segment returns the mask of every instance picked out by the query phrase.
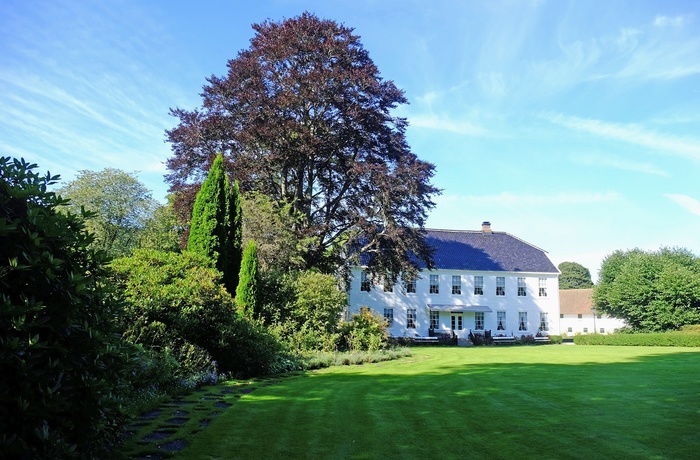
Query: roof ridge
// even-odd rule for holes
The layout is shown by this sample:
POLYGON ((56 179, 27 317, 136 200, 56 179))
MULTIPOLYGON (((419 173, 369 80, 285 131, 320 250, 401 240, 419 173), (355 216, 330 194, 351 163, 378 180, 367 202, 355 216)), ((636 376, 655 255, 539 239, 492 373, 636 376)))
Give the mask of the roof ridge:
MULTIPOLYGON (((505 231, 493 231, 490 233, 495 234, 507 235, 521 242, 547 254, 549 253, 548 251, 520 238, 505 231)), ((447 229, 443 229, 425 228, 426 231, 438 231, 456 233, 483 233, 483 230, 467 230, 447 229)))

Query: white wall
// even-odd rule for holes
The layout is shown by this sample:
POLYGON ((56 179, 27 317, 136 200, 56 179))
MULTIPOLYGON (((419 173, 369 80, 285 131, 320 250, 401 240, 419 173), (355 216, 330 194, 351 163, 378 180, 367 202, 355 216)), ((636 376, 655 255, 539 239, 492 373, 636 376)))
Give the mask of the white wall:
POLYGON ((617 329, 626 326, 624 320, 603 315, 600 318, 596 317, 594 322, 593 314, 582 314, 582 318, 578 318, 578 314, 565 314, 559 321, 559 327, 563 336, 572 336, 577 334, 598 333, 608 334, 612 333, 617 329))
MULTIPOLYGON (((427 336, 430 324, 429 305, 449 305, 464 306, 463 321, 463 331, 454 330, 459 337, 467 337, 470 329, 475 330, 475 313, 468 310, 468 306, 487 306, 493 311, 484 313, 484 329, 492 331, 493 336, 501 333, 509 335, 536 334, 540 324, 540 312, 548 312, 549 334, 559 334, 559 301, 558 276, 554 274, 460 271, 436 270, 423 272, 416 284, 416 293, 406 293, 404 286, 400 283, 394 287, 393 292, 384 292, 381 283, 372 285, 370 292, 360 292, 361 269, 352 269, 352 277, 349 294, 349 305, 350 313, 357 313, 362 306, 367 306, 383 316, 385 308, 394 308, 394 324, 390 331, 393 336, 427 336), (417 322, 415 330, 406 328, 407 312, 408 308, 416 308, 417 322), (484 276, 484 295, 474 295, 474 275, 484 276), (496 276, 505 276, 506 290, 505 296, 496 296, 496 276), (436 294, 429 294, 429 278, 431 274, 438 275, 440 292, 436 294), (518 331, 518 311, 527 311, 528 326, 526 331, 518 331), (506 311, 506 331, 497 331, 497 310, 506 311), (462 291, 460 295, 452 294, 452 275, 461 275, 462 291), (517 277, 524 277, 526 284, 526 296, 517 296, 517 277), (547 278, 547 297, 539 297, 539 278, 547 278)), ((439 328, 448 332, 451 328, 451 317, 453 313, 441 311, 439 328)))

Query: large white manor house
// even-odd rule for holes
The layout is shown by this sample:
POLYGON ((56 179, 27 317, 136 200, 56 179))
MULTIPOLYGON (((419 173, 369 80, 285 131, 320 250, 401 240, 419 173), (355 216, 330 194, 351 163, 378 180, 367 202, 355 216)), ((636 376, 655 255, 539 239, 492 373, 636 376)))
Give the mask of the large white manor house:
POLYGON ((544 334, 559 334, 558 326, 560 315, 558 269, 549 259, 545 251, 505 232, 493 232, 489 222, 483 222, 481 231, 427 230, 427 243, 434 248, 435 269, 421 271, 416 281, 403 285, 373 284, 361 266, 353 268, 349 296, 349 313, 358 313, 361 307, 366 306, 383 315, 388 321, 390 334, 397 337, 424 337, 438 333, 453 333, 459 338, 467 338, 470 331, 482 334, 489 329, 492 335, 514 336, 544 334))

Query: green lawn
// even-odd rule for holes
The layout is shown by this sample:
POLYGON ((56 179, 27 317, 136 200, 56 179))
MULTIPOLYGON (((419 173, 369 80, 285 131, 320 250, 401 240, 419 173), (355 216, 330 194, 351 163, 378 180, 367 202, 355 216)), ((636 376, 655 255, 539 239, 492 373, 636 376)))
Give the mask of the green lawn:
POLYGON ((174 458, 303 458, 326 459, 359 458, 490 458, 494 459, 629 458, 661 458, 676 459, 700 457, 700 349, 648 347, 552 346, 456 348, 414 348, 412 357, 384 363, 349 367, 337 367, 290 378, 230 401, 234 404, 203 430, 188 440, 188 447, 174 458))

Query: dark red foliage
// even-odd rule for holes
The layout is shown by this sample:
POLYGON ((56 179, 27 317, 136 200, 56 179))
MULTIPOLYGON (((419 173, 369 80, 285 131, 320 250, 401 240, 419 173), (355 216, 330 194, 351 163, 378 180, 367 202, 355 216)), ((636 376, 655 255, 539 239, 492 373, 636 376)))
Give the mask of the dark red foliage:
POLYGON ((419 160, 410 150, 405 138, 406 119, 392 117, 391 110, 408 100, 392 81, 384 80, 351 28, 305 13, 298 17, 277 23, 269 21, 252 26, 256 32, 249 47, 228 63, 228 74, 221 78, 212 75, 203 89, 201 108, 190 111, 174 108, 170 113, 179 119, 179 125, 166 133, 174 154, 166 163, 171 173, 165 177, 178 195, 177 205, 181 216, 189 215, 194 195, 191 190, 202 182, 216 153, 223 152, 230 173, 239 181, 242 191, 257 190, 280 202, 290 203, 301 218, 296 231, 299 238, 315 236, 317 242, 308 248, 307 261, 309 266, 322 267, 328 260, 329 248, 343 249, 353 244, 382 257, 370 257, 371 271, 382 274, 413 273, 416 259, 407 256, 411 253, 430 264, 430 253, 425 246, 423 228, 427 213, 434 205, 431 197, 440 191, 430 184, 435 165, 419 160))

